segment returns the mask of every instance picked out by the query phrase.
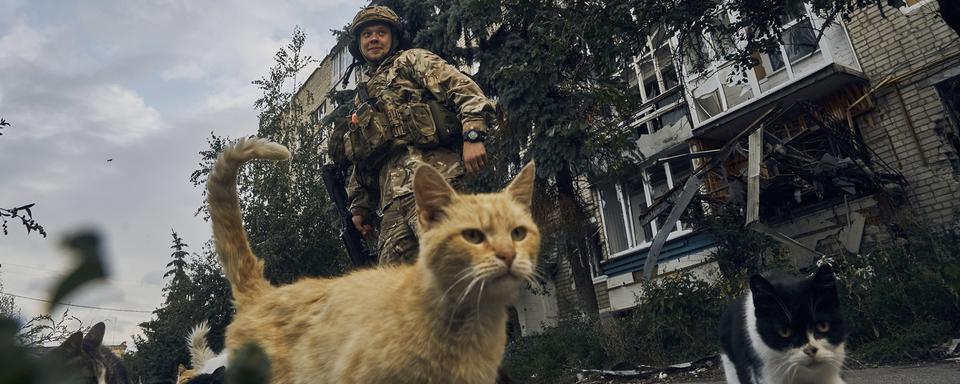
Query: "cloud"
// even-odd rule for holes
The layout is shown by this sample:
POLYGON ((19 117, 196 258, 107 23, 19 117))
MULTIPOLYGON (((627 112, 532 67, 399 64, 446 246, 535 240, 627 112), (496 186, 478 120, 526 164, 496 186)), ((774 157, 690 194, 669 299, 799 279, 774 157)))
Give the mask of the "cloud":
MULTIPOLYGON (((210 131, 232 137, 256 133, 257 121, 253 103, 261 92, 250 82, 266 74, 278 49, 286 45, 295 26, 299 26, 308 34, 304 53, 320 59, 334 43, 328 29, 340 29, 366 1, 358 0, 299 0, 272 2, 241 0, 206 2, 174 0, 135 2, 100 0, 61 2, 0 0, 0 115, 13 124, 0 135, 0 206, 37 202, 33 213, 50 235, 45 239, 13 226, 10 237, 0 238, 0 261, 59 270, 67 267, 69 261, 56 242, 77 228, 92 226, 101 229, 112 274, 106 287, 86 289, 68 300, 113 308, 154 309, 162 302, 162 273, 169 258, 170 228, 174 228, 196 251, 210 236, 210 226, 191 215, 203 201, 199 190, 188 183, 210 131)), ((89 326, 98 321, 108 321, 108 338, 127 341, 139 331, 135 325, 152 317, 150 313, 123 313, 75 308, 70 310, 89 326)), ((7 291, 44 298, 50 284, 45 272, 21 272, 2 275, 7 291)), ((29 318, 42 306, 28 300, 17 301, 29 318)))
POLYGON ((126 144, 141 139, 151 133, 160 130, 162 126, 160 115, 156 110, 146 105, 141 97, 134 92, 115 84, 93 86, 84 97, 76 103, 82 112, 80 128, 90 135, 102 138, 115 144, 126 144))
POLYGON ((13 25, 11 29, 4 34, 0 39, 0 68, 4 68, 11 63, 16 61, 20 61, 32 63, 38 61, 44 51, 43 49, 45 44, 48 40, 46 36, 39 31, 32 28, 22 20, 17 20, 13 25))

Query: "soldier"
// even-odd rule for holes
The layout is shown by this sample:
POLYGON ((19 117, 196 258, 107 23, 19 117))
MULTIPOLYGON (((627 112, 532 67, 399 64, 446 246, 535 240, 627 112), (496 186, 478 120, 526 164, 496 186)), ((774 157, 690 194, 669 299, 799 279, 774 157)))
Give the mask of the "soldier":
POLYGON ((473 80, 433 53, 423 49, 404 49, 407 41, 401 20, 392 10, 384 6, 373 6, 362 9, 355 17, 349 31, 353 36, 349 51, 355 58, 367 62, 365 81, 360 82, 350 127, 343 137, 344 151, 353 168, 347 187, 354 226, 366 237, 373 230, 366 220, 377 208, 383 213, 378 241, 380 265, 414 261, 418 252, 416 207, 412 193, 412 177, 417 166, 426 162, 438 170, 456 187, 465 173, 472 174, 485 166, 486 154, 484 143, 495 108, 473 80))

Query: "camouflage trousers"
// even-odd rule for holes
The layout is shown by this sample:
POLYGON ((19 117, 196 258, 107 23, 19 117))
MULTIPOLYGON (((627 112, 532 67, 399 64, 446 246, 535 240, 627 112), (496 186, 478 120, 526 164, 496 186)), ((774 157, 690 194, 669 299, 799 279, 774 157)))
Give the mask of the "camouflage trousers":
POLYGON ((419 249, 417 231, 417 211, 413 194, 407 194, 394 200, 384 208, 380 226, 380 232, 378 238, 379 264, 384 265, 408 263, 414 263, 419 249))
MULTIPOLYGON (((378 239, 379 265, 401 264, 405 263, 410 264, 414 263, 417 257, 419 249, 417 226, 418 217, 414 195, 412 193, 394 199, 390 204, 384 207, 378 239)), ((448 180, 455 189, 459 191, 462 184, 459 177, 453 180, 448 180)))

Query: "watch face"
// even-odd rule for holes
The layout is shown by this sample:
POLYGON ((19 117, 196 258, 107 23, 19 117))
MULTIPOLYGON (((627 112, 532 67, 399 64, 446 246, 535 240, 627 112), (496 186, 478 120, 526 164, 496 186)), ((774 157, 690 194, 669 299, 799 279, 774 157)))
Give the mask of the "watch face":
POLYGON ((477 140, 479 137, 480 136, 478 132, 474 131, 470 131, 468 132, 467 133, 467 138, 470 140, 477 140))

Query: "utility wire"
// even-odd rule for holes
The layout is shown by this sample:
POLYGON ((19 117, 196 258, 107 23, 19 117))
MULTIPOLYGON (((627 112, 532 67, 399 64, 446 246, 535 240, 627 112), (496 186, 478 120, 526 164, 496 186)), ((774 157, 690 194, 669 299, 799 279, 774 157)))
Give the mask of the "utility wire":
POLYGON ((81 308, 100 310, 109 311, 121 312, 138 313, 153 313, 153 311, 140 310, 128 309, 108 308, 93 306, 81 305, 69 303, 57 302, 55 303, 51 301, 47 300, 30 297, 14 294, 4 292, 0 292, 0 295, 4 295, 19 298, 37 301, 42 302, 81 308))

